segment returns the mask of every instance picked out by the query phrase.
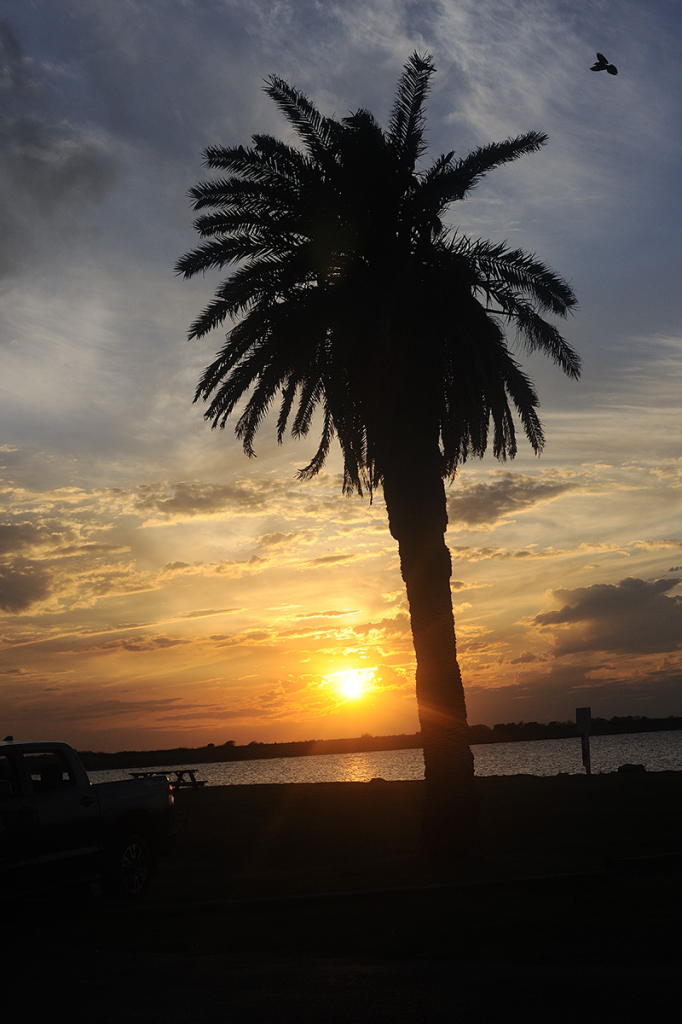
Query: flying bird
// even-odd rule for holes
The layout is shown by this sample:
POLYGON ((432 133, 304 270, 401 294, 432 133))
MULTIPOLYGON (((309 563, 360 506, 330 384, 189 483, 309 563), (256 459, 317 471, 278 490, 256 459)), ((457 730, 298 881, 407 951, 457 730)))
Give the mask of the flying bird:
POLYGON ((600 71, 605 70, 610 74, 615 75, 619 74, 617 68, 612 64, 608 63, 607 58, 598 51, 596 55, 598 59, 591 67, 590 70, 595 71, 600 71))

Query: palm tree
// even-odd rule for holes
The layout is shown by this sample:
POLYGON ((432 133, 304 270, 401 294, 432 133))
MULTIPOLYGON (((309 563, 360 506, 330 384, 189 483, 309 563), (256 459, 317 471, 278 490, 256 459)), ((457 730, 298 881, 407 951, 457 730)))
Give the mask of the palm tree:
POLYGON ((572 378, 580 376, 579 358, 543 314, 565 315, 576 303, 572 288, 533 256, 505 245, 470 239, 443 225, 443 216, 453 202, 466 197, 487 171, 540 148, 547 138, 536 131, 477 149, 462 160, 447 152, 425 169, 417 167, 425 149, 424 103, 435 68, 431 58, 414 53, 404 65, 387 131, 364 109, 340 121, 322 115, 306 96, 272 75, 264 86, 300 139, 300 149, 268 135, 255 135, 251 148, 212 146, 204 154, 205 166, 225 173, 190 190, 194 209, 204 211, 194 223, 204 242, 180 259, 176 269, 186 277, 215 268, 237 265, 189 330, 190 339, 203 336, 229 319, 234 322, 224 346, 201 378, 195 396, 209 402, 205 417, 221 428, 242 402, 235 429, 246 453, 253 456, 253 439, 267 412, 278 400, 277 437, 281 443, 290 422, 293 436, 305 436, 319 410, 322 430, 316 454, 298 476, 307 480, 321 469, 336 435, 344 460, 344 491, 362 494, 383 487, 391 534, 398 542, 402 576, 406 585, 416 657, 416 688, 425 763, 426 797, 423 837, 428 848, 454 851, 466 848, 478 812, 472 757, 468 743, 465 698, 457 657, 450 584, 451 558, 444 537, 447 525, 445 483, 468 456, 485 454, 491 426, 493 455, 502 459, 516 455, 515 411, 536 454, 544 445, 536 392, 506 344, 505 329, 512 326, 526 351, 542 350, 572 378))

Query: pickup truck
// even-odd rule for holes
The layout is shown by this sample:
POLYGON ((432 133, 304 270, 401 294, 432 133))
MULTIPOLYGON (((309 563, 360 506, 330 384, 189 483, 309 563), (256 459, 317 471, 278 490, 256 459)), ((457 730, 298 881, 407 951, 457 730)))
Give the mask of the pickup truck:
POLYGON ((109 890, 126 897, 137 897, 147 886, 158 856, 171 851, 176 835, 173 791, 166 777, 159 777, 91 784, 76 751, 63 742, 15 742, 9 738, 0 743, 0 895, 6 897, 77 881, 99 881, 109 890))

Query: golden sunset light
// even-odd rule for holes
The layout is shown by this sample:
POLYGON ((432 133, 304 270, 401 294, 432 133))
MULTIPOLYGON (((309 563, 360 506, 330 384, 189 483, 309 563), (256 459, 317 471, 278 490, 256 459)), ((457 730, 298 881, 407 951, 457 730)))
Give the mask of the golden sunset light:
POLYGON ((682 714, 682 296, 679 289, 681 68, 676 48, 681 20, 642 0, 627 4, 614 22, 605 4, 583 5, 584 19, 548 0, 526 5, 504 0, 448 3, 314 4, 167 4, 101 4, 30 4, 9 0, 0 36, 3 59, 0 170, 4 208, 0 241, 0 497, 0 672, 2 735, 64 739, 80 749, 105 751, 413 733, 418 730, 414 650, 405 585, 381 485, 362 495, 343 493, 344 464, 335 435, 321 473, 301 480, 324 430, 324 409, 312 418, 309 436, 276 435, 280 396, 260 423, 251 459, 234 433, 244 397, 224 430, 211 430, 194 389, 225 340, 230 320, 188 342, 188 329, 233 267, 179 278, 174 263, 199 242, 187 189, 220 173, 201 166, 206 146, 247 147, 254 135, 291 139, 290 126, 262 88, 267 75, 278 75, 299 87, 327 117, 363 108, 387 124, 396 81, 410 52, 430 52, 435 66, 425 132, 429 158, 536 131, 549 136, 539 152, 494 170, 445 214, 454 233, 536 253, 569 283, 580 303, 558 327, 583 360, 581 380, 570 379, 504 322, 511 354, 536 385, 546 446, 534 456, 517 417, 518 455, 502 463, 491 453, 462 461, 446 491, 457 646, 470 723, 567 720, 584 704, 598 716, 682 714), (618 63, 618 76, 589 71, 597 45, 618 63))
POLYGON ((366 668, 364 669, 350 669, 334 673, 330 677, 339 693, 349 700, 359 699, 367 695, 373 687, 373 682, 376 668, 366 668))

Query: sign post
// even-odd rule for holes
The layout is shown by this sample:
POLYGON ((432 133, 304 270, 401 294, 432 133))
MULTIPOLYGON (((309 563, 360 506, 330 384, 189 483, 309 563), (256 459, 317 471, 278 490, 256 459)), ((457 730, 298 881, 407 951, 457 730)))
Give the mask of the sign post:
POLYGON ((582 756, 582 761, 587 775, 591 775, 590 748, 589 738, 591 727, 591 707, 583 707, 581 708, 576 708, 576 720, 577 730, 581 738, 582 756))

